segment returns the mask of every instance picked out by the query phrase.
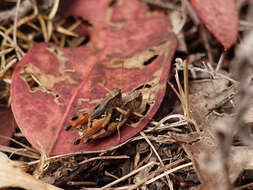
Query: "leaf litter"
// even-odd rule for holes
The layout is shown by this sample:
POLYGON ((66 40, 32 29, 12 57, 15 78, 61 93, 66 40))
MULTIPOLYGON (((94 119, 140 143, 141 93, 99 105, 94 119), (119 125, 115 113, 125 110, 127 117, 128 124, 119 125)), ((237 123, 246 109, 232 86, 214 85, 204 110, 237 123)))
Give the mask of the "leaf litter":
MULTIPOLYGON (((187 1, 178 2, 148 1, 142 0, 143 4, 136 1, 128 1, 128 6, 133 6, 132 9, 126 9, 117 1, 105 1, 96 9, 100 8, 100 15, 94 17, 87 8, 80 6, 81 0, 71 4, 70 12, 66 12, 63 20, 56 20, 52 22, 57 6, 65 6, 57 1, 49 3, 49 7, 45 10, 34 3, 26 9, 33 10, 31 15, 20 17, 13 25, 8 22, 1 28, 3 39, 1 46, 1 79, 8 87, 14 70, 21 81, 26 81, 20 89, 28 88, 29 94, 41 92, 47 95, 55 105, 62 107, 65 99, 70 94, 59 94, 57 90, 64 87, 54 88, 55 84, 67 81, 74 86, 81 82, 80 75, 73 76, 73 69, 66 62, 66 57, 74 63, 78 71, 85 69, 81 62, 88 62, 96 57, 92 55, 91 47, 80 46, 80 44, 93 44, 93 48, 99 50, 108 45, 108 49, 101 53, 101 63, 110 61, 110 69, 118 69, 125 80, 124 72, 120 72, 119 60, 111 58, 119 56, 118 45, 112 36, 122 40, 127 28, 120 30, 121 36, 110 31, 111 26, 121 29, 123 23, 130 19, 137 20, 139 13, 135 7, 141 6, 146 14, 160 14, 165 12, 169 15, 172 9, 184 18, 175 24, 177 37, 181 41, 175 55, 175 59, 166 89, 166 93, 162 103, 155 117, 139 135, 131 138, 113 150, 89 154, 78 150, 54 153, 59 155, 52 156, 48 155, 47 145, 39 143, 34 145, 41 153, 30 147, 27 136, 17 128, 9 146, 0 146, 1 151, 6 152, 13 161, 1 154, 2 173, 0 183, 1 187, 18 187, 28 189, 32 187, 54 189, 62 188, 67 189, 106 189, 110 188, 137 189, 214 189, 230 189, 235 188, 246 189, 251 187, 252 177, 246 177, 246 171, 252 170, 252 134, 251 130, 252 126, 252 96, 250 78, 252 76, 250 60, 251 35, 238 34, 244 40, 242 46, 228 49, 235 42, 236 36, 230 41, 222 37, 229 31, 220 29, 227 29, 229 25, 223 22, 224 28, 209 28, 220 24, 218 18, 213 26, 208 16, 213 17, 209 10, 204 15, 201 9, 192 2, 196 12, 187 1), (197 35, 202 29, 197 26, 193 15, 199 15, 207 27, 228 51, 224 52, 218 42, 205 30, 205 37, 197 35), (112 20, 119 24, 104 22, 105 18, 116 5, 119 11, 112 20), (34 55, 28 55, 16 66, 17 60, 34 45, 32 51, 34 55), (31 32, 30 40, 22 35, 27 31, 27 25, 37 32, 31 32), (22 181, 17 181, 13 184, 12 176, 22 176, 22 181), (59 67, 57 75, 51 71, 59 62, 59 67), (73 12, 80 18, 68 18, 73 12), (52 44, 35 44, 44 40, 52 44), (80 58, 80 54, 88 57, 89 61, 80 58), (186 70, 189 70, 189 86, 187 80, 186 70), (56 65, 51 65, 42 58, 47 59, 56 65), (5 173, 14 174, 7 179, 5 173), (16 36, 16 40, 11 40, 12 33, 16 36), (111 6, 108 13, 105 8, 109 5, 111 6), (75 57, 69 56, 76 51, 75 57), (25 62, 33 57, 32 62, 25 62), (87 40, 87 34, 92 38, 87 40), (110 41, 105 41, 106 35, 110 41), (69 24, 68 19, 73 19, 69 24), (132 10, 131 14, 126 12, 132 10), (73 48, 68 52, 69 47, 73 48)), ((134 67, 136 56, 131 59, 132 52, 145 50, 139 45, 129 51, 123 47, 123 55, 127 57, 124 61, 123 67, 134 67)), ((150 59, 159 52, 155 48, 137 56, 142 62, 150 59)), ((243 19, 244 9, 252 6, 248 1, 237 5, 242 7, 239 17, 243 19)), ((6 106, 10 101, 8 88, 1 98, 6 106)), ((238 30, 248 30, 246 19, 238 30)), ((220 19, 230 18, 230 23, 235 17, 235 11, 233 7, 233 17, 227 15, 220 19)), ((237 30, 230 25, 232 31, 230 37, 237 35, 237 30)), ((77 103, 87 102, 87 98, 81 97, 77 103)), ((22 101, 29 103, 29 96, 23 96, 22 101)), ((38 117, 40 122, 35 125, 43 125, 43 117, 38 117)), ((92 82, 101 81, 101 77, 95 77, 92 82)), ((134 87, 130 87, 124 91, 129 92, 134 87)), ((153 47, 152 40, 146 43, 153 47)), ((119 82, 116 87, 124 88, 119 82)), ((44 98, 43 104, 46 105, 48 100, 44 98)), ((137 33, 141 34, 141 30, 134 29, 137 33)), ((64 141, 62 145, 69 139, 59 138, 64 141)), ((86 1, 87 3, 98 3, 95 1, 86 1)), ((19 9, 25 8, 20 3, 19 9)), ((14 14, 13 8, 9 14, 14 14)), ((137 29, 143 26, 137 24, 137 29)), ((208 3, 202 6, 208 7, 208 3)), ((58 150, 64 150, 64 146, 58 150)), ((218 2, 212 1, 213 5, 218 2)))

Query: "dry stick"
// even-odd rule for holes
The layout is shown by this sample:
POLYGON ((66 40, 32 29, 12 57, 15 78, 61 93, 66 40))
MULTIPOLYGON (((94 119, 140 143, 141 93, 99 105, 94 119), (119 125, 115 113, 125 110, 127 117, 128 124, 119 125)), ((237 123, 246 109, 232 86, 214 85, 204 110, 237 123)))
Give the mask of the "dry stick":
MULTIPOLYGON (((181 122, 177 122, 175 123, 180 123, 178 124, 183 125, 183 122, 188 123, 190 123, 194 125, 197 125, 195 121, 194 120, 187 117, 183 115, 179 114, 172 114, 174 115, 169 115, 165 117, 159 121, 158 125, 165 125, 163 124, 166 120, 167 121, 170 119, 176 118, 182 121, 181 122)), ((170 125, 175 127, 177 125, 170 125)))
POLYGON ((185 4, 187 12, 189 16, 196 26, 198 26, 200 23, 199 17, 197 16, 196 12, 189 1, 187 0, 182 0, 185 4))
POLYGON ((37 166, 33 172, 33 176, 38 179, 42 177, 44 173, 44 169, 47 163, 47 166, 49 166, 48 164, 50 163, 46 162, 47 155, 46 151, 40 143, 38 143, 38 145, 40 148, 41 155, 39 164, 37 166))
POLYGON ((248 189, 252 189, 253 187, 253 182, 242 186, 236 187, 239 189, 237 190, 242 190, 248 188, 248 189))
MULTIPOLYGON (((13 21, 15 16, 16 11, 16 7, 13 8, 9 10, 3 11, 0 12, 0 25, 5 24, 9 24, 9 22, 13 21)), ((19 17, 22 17, 26 15, 32 8, 31 3, 30 4, 29 0, 25 0, 23 1, 22 1, 20 6, 19 13, 19 17)))
POLYGON ((49 42, 52 36, 53 30, 54 28, 52 20, 47 20, 47 28, 48 40, 49 42))
POLYGON ((137 169, 122 177, 117 180, 113 181, 113 182, 108 184, 101 188, 101 190, 105 189, 117 184, 122 181, 123 181, 128 178, 142 170, 144 170, 144 169, 153 165, 160 165, 156 162, 153 161, 137 169))
POLYGON ((23 49, 21 49, 17 46, 15 44, 9 36, 1 31, 0 30, 0 35, 7 41, 16 49, 20 52, 21 55, 24 55, 24 52, 21 50, 23 49))
POLYGON ((183 18, 180 24, 179 23, 179 27, 176 28, 178 28, 176 32, 175 30, 175 34, 178 35, 182 30, 185 25, 185 24, 187 20, 187 15, 186 6, 186 2, 184 0, 182 1, 181 2, 181 6, 182 16, 183 18))
POLYGON ((90 185, 94 186, 98 184, 96 182, 88 181, 69 181, 68 180, 67 185, 74 186, 81 186, 79 185, 86 186, 92 186, 90 185))
MULTIPOLYGON (((24 24, 34 19, 38 14, 38 10, 37 5, 33 2, 35 1, 31 0, 30 1, 33 7, 34 11, 32 15, 25 17, 21 19, 17 22, 17 26, 15 27, 19 27, 24 24)), ((14 26, 13 24, 10 28, 5 31, 6 35, 7 35, 11 34, 12 30, 13 32, 14 26)), ((3 40, 2 45, 5 43, 3 40)))
POLYGON ((183 168, 193 165, 193 164, 191 161, 190 163, 184 164, 170 170, 165 172, 162 174, 150 180, 145 183, 147 185, 154 182, 155 181, 165 176, 166 175, 167 175, 176 171, 183 168))
POLYGON ((48 17, 49 17, 50 20, 52 20, 55 16, 59 6, 59 2, 61 2, 59 0, 55 0, 54 3, 53 7, 50 12, 48 17))
POLYGON ((185 99, 185 103, 186 115, 190 120, 191 118, 191 116, 189 102, 189 88, 188 84, 189 86, 188 75, 188 62, 184 60, 184 85, 185 99))
POLYGON ((205 68, 205 69, 194 67, 190 67, 190 70, 204 72, 210 74, 214 79, 219 78, 219 77, 227 80, 233 83, 238 83, 237 81, 229 77, 224 75, 225 74, 215 72, 215 71, 205 68))
POLYGON ((38 159, 39 157, 39 156, 31 154, 29 151, 28 153, 26 149, 21 149, 13 148, 8 146, 0 145, 0 151, 5 152, 7 152, 13 154, 20 155, 26 157, 32 158, 34 159, 38 159))
POLYGON ((157 176, 157 174, 162 172, 167 169, 179 164, 180 163, 186 160, 185 157, 184 159, 178 160, 165 166, 154 171, 149 175, 135 184, 136 185, 132 185, 128 190, 132 190, 136 189, 143 184, 149 180, 155 177, 156 174, 157 176))
POLYGON ((184 101, 180 94, 178 92, 175 88, 173 84, 172 83, 168 81, 167 83, 169 84, 172 89, 179 99, 182 104, 183 104, 183 100, 184 101))
POLYGON ((5 49, 0 51, 0 56, 10 53, 14 48, 10 47, 11 48, 5 49))
POLYGON ((8 69, 14 65, 17 61, 16 57, 15 59, 13 59, 6 65, 4 67, 0 72, 0 78, 2 78, 8 69))
POLYGON ((17 0, 16 11, 14 21, 13 37, 13 41, 15 46, 14 45, 16 53, 19 60, 21 59, 22 55, 22 53, 21 55, 17 47, 18 46, 17 41, 17 27, 18 13, 20 6, 20 4, 21 0, 17 0))
POLYGON ((215 72, 218 72, 220 69, 222 65, 224 59, 225 53, 226 52, 222 52, 221 56, 220 57, 219 61, 215 70, 215 72))
POLYGON ((119 179, 120 178, 112 174, 105 170, 104 174, 106 175, 104 176, 108 176, 111 177, 115 179, 119 179))
MULTIPOLYGON (((83 152, 75 152, 73 153, 69 153, 55 156, 46 158, 46 161, 51 161, 52 163, 52 160, 57 160, 68 157, 76 155, 86 154, 83 152)), ((115 158, 117 156, 113 156, 114 158, 107 158, 110 156, 106 156, 108 157, 103 159, 126 159, 126 155, 125 157, 123 156, 118 156, 118 158, 115 158)), ((30 162, 26 165, 33 165, 39 163, 39 160, 34 161, 30 162)), ((80 161, 79 165, 81 163, 80 161)), ((85 160, 84 162, 86 162, 85 160)))
POLYGON ((85 160, 79 163, 79 165, 85 164, 92 161, 97 160, 113 159, 127 159, 131 157, 124 155, 121 156, 106 156, 94 157, 87 160, 85 160))
MULTIPOLYGON (((180 83, 178 72, 176 69, 175 77, 177 84, 179 92, 182 102, 181 102, 185 108, 185 103, 186 105, 185 100, 185 94, 183 89, 180 83)), ((185 112, 185 109, 184 110, 185 112)))
MULTIPOLYGON (((185 100, 185 105, 187 119, 188 117, 191 121, 192 119, 192 118, 190 110, 189 99, 189 87, 188 72, 188 63, 186 60, 182 63, 184 63, 184 84, 185 100)), ((188 127, 189 127, 194 131, 200 132, 200 130, 197 125, 192 125, 195 127, 193 128, 191 124, 190 126, 188 122, 188 127)))
MULTIPOLYGON (((146 141, 150 146, 154 152, 162 166, 165 166, 162 160, 157 152, 155 148, 148 138, 147 137, 144 132, 140 132, 140 133, 144 138, 146 141)), ((171 181, 169 176, 167 175, 166 174, 166 178, 168 182, 169 186, 170 189, 173 190, 174 188, 173 189, 173 185, 172 181, 171 181)))
POLYGON ((38 20, 41 26, 43 37, 45 42, 48 42, 48 36, 46 24, 44 18, 43 19, 42 15, 39 14, 38 16, 38 20))
POLYGON ((35 149, 31 148, 28 146, 10 137, 0 135, 0 138, 2 138, 10 140, 19 145, 30 151, 38 154, 38 153, 35 149))
POLYGON ((208 55, 208 59, 211 65, 213 65, 214 62, 213 59, 214 61, 213 56, 211 50, 211 48, 208 42, 207 30, 205 29, 203 25, 200 25, 200 29, 201 35, 203 39, 205 48, 207 51, 208 55))
POLYGON ((80 36, 79 35, 71 30, 70 27, 68 28, 67 29, 59 25, 56 26, 56 31, 65 35, 76 37, 80 36))
MULTIPOLYGON (((24 24, 34 19, 37 15, 33 15, 35 14, 25 17, 17 22, 17 27, 19 27, 24 24)), ((14 29, 14 28, 12 25, 10 28, 6 30, 6 34, 9 35, 14 29)))
MULTIPOLYGON (((127 189, 131 186, 125 185, 127 186, 119 187, 109 188, 109 190, 127 190, 125 189, 129 190, 127 189)), ((90 188, 85 187, 85 188, 80 189, 82 190, 101 190, 101 188, 90 188)))

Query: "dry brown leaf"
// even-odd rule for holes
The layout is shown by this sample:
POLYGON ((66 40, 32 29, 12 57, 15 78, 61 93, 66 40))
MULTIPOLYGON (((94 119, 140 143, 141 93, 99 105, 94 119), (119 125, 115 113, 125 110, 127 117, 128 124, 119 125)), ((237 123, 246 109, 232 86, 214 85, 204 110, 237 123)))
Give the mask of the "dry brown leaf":
MULTIPOLYGON (((186 152, 190 157, 194 164, 195 169, 197 173, 202 184, 198 189, 205 190, 212 190, 214 186, 216 190, 223 190, 229 188, 226 178, 225 167, 224 169, 222 153, 219 148, 217 140, 214 136, 211 131, 206 130, 203 134, 202 132, 198 138, 200 140, 191 144, 184 144, 183 147, 186 152)), ((231 184, 233 183, 241 172, 245 169, 253 169, 253 159, 252 161, 253 153, 253 148, 244 146, 232 146, 229 153, 228 159, 228 168, 229 168, 228 172, 231 184)), ((193 139, 190 135, 188 142, 193 139)), ((185 136, 184 139, 188 139, 185 136)))
POLYGON ((22 189, 31 190, 60 190, 61 188, 56 187, 52 185, 46 183, 42 181, 37 179, 30 175, 24 172, 21 168, 21 163, 14 161, 10 160, 4 153, 0 152, 0 163, 1 167, 0 174, 0 188, 15 187, 24 188, 22 189))

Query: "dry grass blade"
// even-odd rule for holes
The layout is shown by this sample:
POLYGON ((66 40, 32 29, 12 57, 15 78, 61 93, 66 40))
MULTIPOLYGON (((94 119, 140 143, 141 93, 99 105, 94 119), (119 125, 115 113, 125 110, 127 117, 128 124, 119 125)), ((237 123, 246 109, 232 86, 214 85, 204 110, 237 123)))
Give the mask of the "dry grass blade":
POLYGON ((60 0, 55 0, 54 3, 53 7, 50 12, 48 17, 49 17, 50 20, 52 20, 55 16, 58 9, 60 0))
POLYGON ((12 47, 10 48, 4 49, 0 51, 0 56, 10 53, 14 48, 12 47))
MULTIPOLYGON (((38 13, 38 8, 36 4, 35 5, 34 1, 31 1, 33 6, 34 10, 33 14, 29 16, 27 16, 23 18, 18 21, 16 26, 17 28, 23 25, 24 24, 29 22, 37 17, 38 13)), ((5 31, 6 35, 8 35, 12 33, 14 29, 14 25, 13 24, 10 28, 5 31)), ((4 45, 4 42, 3 43, 4 45)))
POLYGON ((222 53, 219 59, 217 66, 215 70, 215 72, 218 72, 219 71, 221 67, 225 56, 225 52, 222 52, 222 53))
POLYGON ((120 156, 106 156, 94 157, 87 160, 85 160, 79 163, 79 165, 86 164, 92 161, 98 160, 102 160, 115 159, 128 159, 131 157, 124 155, 120 156))
POLYGON ((253 187, 253 182, 239 187, 238 186, 238 190, 248 189, 252 189, 253 187))
POLYGON ((185 0, 183 0, 181 4, 181 9, 183 18, 180 24, 179 25, 178 29, 177 30, 176 32, 175 30, 175 34, 178 35, 182 30, 186 23, 187 19, 187 17, 186 4, 185 0))
POLYGON ((153 178, 158 174, 176 165, 180 164, 180 163, 185 161, 185 159, 181 159, 179 160, 178 160, 169 164, 154 171, 149 175, 140 181, 130 187, 129 190, 133 190, 138 188, 139 187, 143 184, 147 182, 149 180, 153 178))
POLYGON ((0 30, 0 35, 7 41, 16 49, 17 49, 17 50, 23 57, 24 53, 17 45, 16 47, 16 45, 10 37, 6 34, 1 31, 0 30))
POLYGON ((203 25, 200 25, 200 30, 201 36, 204 42, 205 48, 207 50, 208 58, 210 65, 213 65, 214 64, 214 60, 212 52, 210 45, 208 41, 208 35, 206 27, 205 29, 203 25))
POLYGON ((65 35, 76 37, 78 37, 78 34, 75 33, 71 31, 60 26, 57 26, 56 29, 56 31, 65 35))
POLYGON ((53 22, 50 20, 48 20, 47 23, 47 28, 48 40, 50 40, 51 39, 54 27, 53 26, 53 22))
MULTIPOLYGON (((188 71, 188 63, 185 59, 183 63, 184 65, 184 87, 185 97, 184 95, 185 99, 185 111, 187 118, 192 119, 193 119, 191 113, 190 109, 189 96, 189 88, 188 71)), ((189 124, 188 123, 188 127, 194 131, 200 132, 200 130, 197 125, 193 125, 193 126, 189 124)))
POLYGON ((43 176, 44 172, 44 171, 49 165, 46 161, 47 156, 46 151, 42 146, 43 145, 40 145, 41 149, 41 154, 40 161, 33 173, 33 176, 38 179, 39 179, 43 176))
MULTIPOLYGON (((158 153, 153 145, 147 137, 144 132, 139 133, 143 136, 146 141, 150 146, 154 152, 162 166, 164 166, 164 164, 158 153)), ((167 175, 166 174, 166 178, 170 189, 173 190, 174 188, 173 189, 173 185, 172 181, 171 181, 169 176, 167 175)))
POLYGON ((134 175, 140 171, 144 169, 153 165, 160 165, 156 162, 153 161, 137 169, 122 177, 117 180, 113 181, 113 182, 108 184, 101 188, 101 190, 107 189, 108 188, 119 183, 120 182, 125 180, 133 175, 134 175))
POLYGON ((172 114, 174 115, 169 115, 160 120, 159 122, 154 122, 153 120, 152 124, 155 125, 155 128, 149 128, 145 130, 145 132, 158 131, 159 131, 171 128, 178 127, 185 125, 187 125, 187 123, 189 123, 195 126, 197 126, 196 122, 194 120, 190 119, 183 115, 179 114, 172 114), (178 119, 179 120, 170 124, 163 124, 169 121, 174 119, 178 119))
POLYGON ((47 42, 49 41, 47 30, 46 24, 44 19, 42 15, 38 15, 38 19, 40 23, 42 31, 43 37, 44 37, 44 41, 47 42))
POLYGON ((17 61, 17 59, 14 59, 10 61, 9 62, 7 65, 2 65, 3 68, 0 70, 0 78, 2 78, 9 68, 11 68, 17 61))
POLYGON ((16 155, 20 155, 26 157, 34 159, 39 159, 39 156, 36 154, 32 152, 27 151, 27 149, 21 148, 23 149, 19 149, 7 146, 1 145, 0 146, 0 151, 5 152, 11 153, 11 155, 16 154, 16 155))
POLYGON ((16 46, 17 44, 17 35, 16 37, 17 32, 17 28, 18 14, 20 8, 20 4, 21 0, 17 0, 16 10, 15 19, 14 17, 14 22, 13 37, 13 41, 16 46))
POLYGON ((0 138, 4 138, 10 140, 19 145, 32 152, 37 153, 38 153, 35 149, 31 148, 28 146, 12 138, 0 135, 0 138))
POLYGON ((146 182, 145 184, 149 184, 152 183, 157 180, 169 174, 181 169, 186 167, 191 166, 193 165, 191 161, 190 163, 184 164, 177 167, 169 170, 170 171, 167 171, 160 175, 146 182))

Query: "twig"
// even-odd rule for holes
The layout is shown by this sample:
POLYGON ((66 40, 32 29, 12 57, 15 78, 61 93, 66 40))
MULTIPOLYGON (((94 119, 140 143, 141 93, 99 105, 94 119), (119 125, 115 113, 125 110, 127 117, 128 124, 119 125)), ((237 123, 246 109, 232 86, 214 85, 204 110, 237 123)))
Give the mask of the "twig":
POLYGON ((215 70, 215 72, 218 72, 220 69, 222 65, 224 59, 225 53, 226 52, 222 52, 221 56, 220 57, 219 61, 215 70))
POLYGON ((213 56, 211 50, 211 48, 208 41, 208 36, 206 28, 205 29, 203 25, 200 26, 200 31, 202 38, 204 42, 205 49, 207 50, 208 55, 208 59, 211 65, 213 65, 214 62, 213 59, 214 61, 213 56))
POLYGON ((188 0, 181 0, 184 1, 186 8, 187 11, 189 16, 192 20, 194 23, 194 24, 198 26, 200 23, 199 17, 197 15, 192 6, 189 2, 188 0))
POLYGON ((10 156, 14 154, 19 155, 26 157, 35 159, 39 159, 39 156, 35 154, 32 152, 27 151, 27 149, 22 149, 18 148, 20 149, 10 147, 8 146, 0 145, 0 151, 4 152, 8 152, 12 154, 10 156))
POLYGON ((22 50, 23 49, 21 49, 17 46, 15 44, 11 38, 7 35, 1 31, 0 30, 0 35, 6 40, 15 48, 18 50, 16 51, 20 51, 19 52, 23 57, 24 53, 22 50))
MULTIPOLYGON (((140 133, 144 138, 146 141, 150 146, 154 152, 162 166, 164 166, 164 164, 158 153, 153 145, 147 137, 144 132, 140 132, 140 133)), ((167 175, 166 174, 166 178, 168 182, 169 186, 170 189, 173 190, 174 188, 173 189, 173 185, 172 181, 171 181, 169 176, 167 175)))
POLYGON ((94 157, 87 160, 85 160, 79 163, 79 165, 87 164, 89 162, 97 160, 101 160, 112 159, 128 159, 131 157, 124 155, 120 156, 104 156, 94 157))
MULTIPOLYGON (((9 10, 3 11, 1 11, 0 16, 0 25, 4 24, 8 24, 10 21, 14 20, 15 14, 16 16, 17 8, 18 7, 14 7, 14 8, 9 10)), ((18 9, 18 13, 19 17, 20 18, 24 16, 30 11, 32 10, 32 6, 29 0, 25 0, 21 2, 20 9, 18 9)))
POLYGON ((17 44, 17 40, 16 36, 17 32, 17 27, 18 13, 20 8, 20 4, 21 0, 17 0, 16 7, 16 11, 14 19, 14 23, 13 36, 13 40, 14 44, 17 44))
POLYGON ((135 184, 129 188, 129 190, 133 190, 136 189, 143 184, 149 180, 153 178, 154 178, 154 176, 168 169, 169 168, 173 167, 173 166, 177 165, 182 162, 186 160, 185 159, 181 159, 179 160, 178 160, 167 165, 154 171, 149 175, 135 184))
POLYGON ((145 169, 145 168, 149 167, 153 165, 160 165, 156 162, 153 161, 137 169, 122 177, 117 180, 113 181, 113 182, 108 184, 101 188, 101 190, 107 189, 108 188, 119 183, 120 182, 125 180, 133 175, 134 175, 140 171, 145 169))
POLYGON ((28 146, 10 137, 0 135, 0 138, 2 138, 10 140, 19 145, 30 151, 38 154, 38 153, 35 149, 31 148, 28 146))
POLYGON ((176 27, 177 29, 178 30, 174 31, 177 36, 182 30, 186 23, 187 19, 187 17, 186 4, 185 0, 181 1, 181 7, 182 15, 183 19, 182 19, 181 23, 177 24, 180 25, 176 27))
POLYGON ((190 120, 191 118, 190 110, 189 101, 189 89, 188 74, 188 61, 184 60, 183 65, 184 63, 184 85, 185 99, 186 115, 190 120))
POLYGON ((165 172, 162 174, 150 180, 145 183, 147 185, 154 182, 155 181, 165 176, 166 175, 167 175, 176 171, 183 168, 190 166, 194 165, 193 164, 191 161, 190 163, 184 164, 170 170, 165 172))
POLYGON ((53 6, 49 14, 48 18, 51 20, 55 17, 57 11, 59 6, 59 2, 61 2, 59 0, 55 0, 52 2, 54 2, 53 6))
POLYGON ((248 189, 252 189, 253 185, 253 182, 245 185, 243 185, 239 187, 238 188, 237 186, 238 190, 242 190, 247 188, 248 189))

